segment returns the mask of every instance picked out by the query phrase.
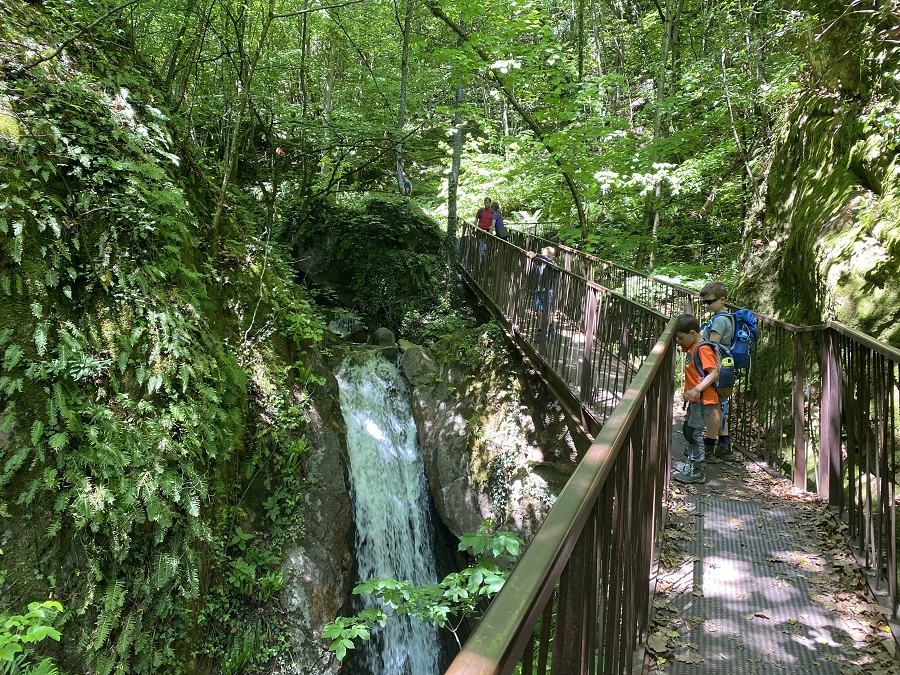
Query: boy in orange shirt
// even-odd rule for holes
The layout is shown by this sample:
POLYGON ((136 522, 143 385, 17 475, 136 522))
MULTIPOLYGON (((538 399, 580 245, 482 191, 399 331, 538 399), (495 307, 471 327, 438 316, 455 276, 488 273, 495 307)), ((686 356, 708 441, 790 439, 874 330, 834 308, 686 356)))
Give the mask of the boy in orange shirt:
POLYGON ((705 483, 705 431, 708 417, 719 405, 715 385, 718 379, 717 356, 713 347, 706 344, 699 352, 700 364, 707 374, 702 378, 694 363, 693 355, 703 339, 700 333, 700 324, 698 318, 692 315, 684 314, 676 319, 675 339, 681 350, 687 354, 685 369, 685 390, 682 399, 688 403, 687 415, 682 429, 689 445, 687 464, 683 470, 673 475, 674 480, 683 483, 705 483))

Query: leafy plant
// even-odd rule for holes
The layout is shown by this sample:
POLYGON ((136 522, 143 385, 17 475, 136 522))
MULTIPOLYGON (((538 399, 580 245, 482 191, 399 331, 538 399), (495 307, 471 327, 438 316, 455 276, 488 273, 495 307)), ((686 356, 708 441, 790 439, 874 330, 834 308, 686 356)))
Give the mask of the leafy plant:
POLYGON ((48 638, 59 641, 62 634, 52 626, 58 614, 63 611, 62 605, 56 601, 49 600, 40 603, 36 602, 30 603, 26 614, 16 615, 0 614, 0 673, 22 673, 26 675, 48 674, 57 672, 51 659, 44 659, 32 665, 29 652, 34 644, 48 638))
POLYGON ((518 559, 524 541, 514 533, 493 531, 487 520, 481 525, 476 533, 466 534, 460 539, 459 550, 470 552, 474 557, 472 564, 460 572, 448 574, 441 582, 424 586, 413 586, 411 582, 385 578, 374 578, 359 583, 352 592, 357 595, 369 594, 379 599, 385 607, 392 610, 391 615, 379 609, 366 609, 351 617, 340 617, 324 626, 322 636, 331 640, 328 648, 341 661, 357 639, 368 640, 373 626, 382 625, 396 615, 408 615, 450 631, 460 645, 458 633, 463 621, 478 614, 483 607, 483 602, 493 597, 502 587, 509 573, 504 566, 518 559))

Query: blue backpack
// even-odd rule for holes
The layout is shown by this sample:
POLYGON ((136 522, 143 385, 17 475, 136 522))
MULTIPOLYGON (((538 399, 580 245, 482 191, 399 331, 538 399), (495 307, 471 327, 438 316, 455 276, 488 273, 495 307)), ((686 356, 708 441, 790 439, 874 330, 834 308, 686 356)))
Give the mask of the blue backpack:
POLYGON ((731 350, 720 343, 704 340, 697 347, 693 353, 692 361, 697 371, 700 375, 701 379, 706 377, 706 371, 702 366, 700 356, 700 348, 706 345, 711 346, 716 356, 718 371, 718 379, 715 385, 716 390, 732 388, 734 387, 736 380, 735 370, 736 366, 731 350))
MULTIPOLYGON (((739 309, 732 314, 724 311, 715 313, 712 318, 723 315, 731 317, 734 326, 732 342, 730 352, 734 362, 734 369, 739 370, 748 367, 750 363, 752 347, 756 340, 758 331, 756 318, 749 309, 739 309)), ((712 320, 702 327, 708 328, 712 320)))

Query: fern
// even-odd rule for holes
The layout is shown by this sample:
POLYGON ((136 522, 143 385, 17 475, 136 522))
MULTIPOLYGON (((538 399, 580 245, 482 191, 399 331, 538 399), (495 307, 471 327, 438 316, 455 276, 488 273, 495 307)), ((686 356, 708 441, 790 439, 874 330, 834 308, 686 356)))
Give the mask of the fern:
POLYGON ((122 661, 127 661, 132 645, 132 637, 138 623, 135 618, 135 613, 131 612, 123 623, 116 642, 116 651, 122 661))

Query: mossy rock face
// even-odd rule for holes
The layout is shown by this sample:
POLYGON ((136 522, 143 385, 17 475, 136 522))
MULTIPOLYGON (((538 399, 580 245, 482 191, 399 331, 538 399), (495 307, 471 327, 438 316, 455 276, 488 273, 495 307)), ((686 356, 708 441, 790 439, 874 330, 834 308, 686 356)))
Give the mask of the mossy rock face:
POLYGON ((810 91, 801 97, 787 121, 787 132, 776 149, 768 177, 764 218, 752 231, 753 247, 748 251, 744 276, 740 279, 736 294, 741 302, 794 324, 815 324, 833 318, 900 347, 900 286, 895 282, 900 274, 900 169, 892 144, 863 124, 863 105, 810 91))
POLYGON ((444 267, 443 236, 437 223, 408 201, 385 195, 377 195, 344 204, 332 205, 310 221, 298 239, 297 248, 300 270, 316 285, 333 289, 340 303, 360 314, 371 330, 382 325, 395 331, 410 327, 418 316, 431 310, 441 288, 444 267))

